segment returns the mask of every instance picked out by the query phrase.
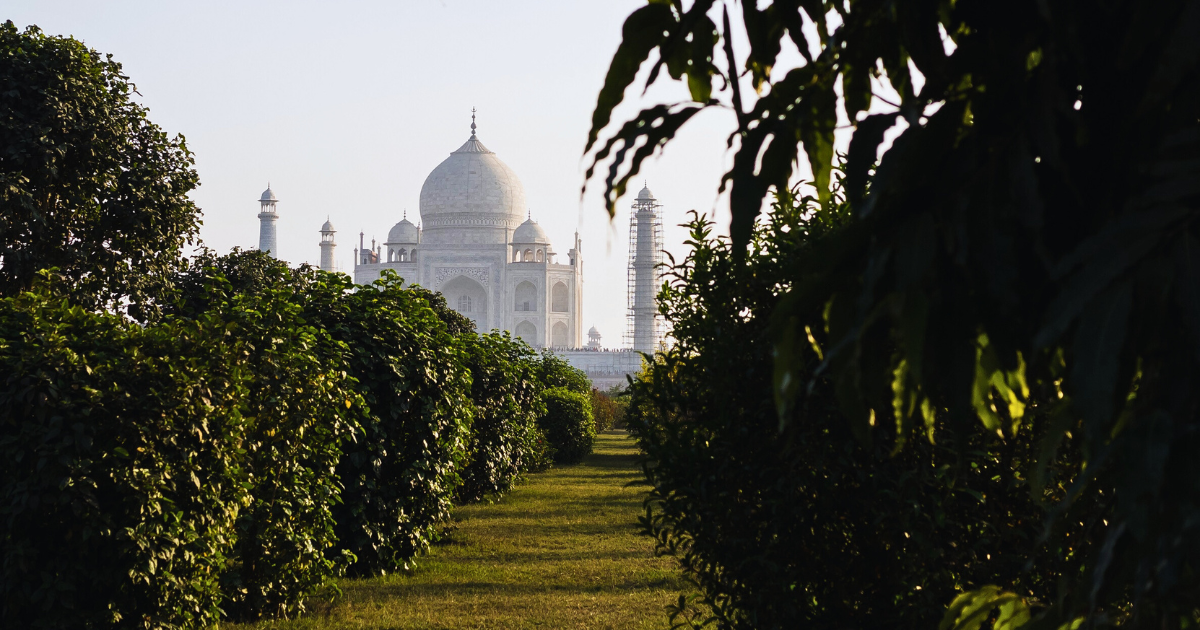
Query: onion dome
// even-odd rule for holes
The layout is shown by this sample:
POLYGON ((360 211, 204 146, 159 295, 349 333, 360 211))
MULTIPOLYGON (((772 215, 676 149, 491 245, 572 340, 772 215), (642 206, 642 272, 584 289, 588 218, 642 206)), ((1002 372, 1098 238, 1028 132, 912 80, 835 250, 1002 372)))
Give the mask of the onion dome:
POLYGON ((636 199, 639 201, 651 201, 655 200, 655 198, 650 190, 648 186, 644 186, 638 194, 636 199))
POLYGON ((260 197, 260 202, 277 202, 278 200, 275 194, 270 187, 270 186, 264 191, 260 197))
POLYGON ((331 221, 327 219, 327 220, 322 226, 320 231, 325 232, 334 232, 336 231, 331 221))
POLYGON ((549 239, 542 227, 530 218, 520 225, 513 233, 511 242, 516 243, 545 244, 549 244, 549 239))
POLYGON ((588 334, 589 337, 599 337, 600 333, 599 332, 595 326, 594 326, 589 329, 588 334))
POLYGON ((416 226, 405 218, 389 230, 388 239, 388 243, 418 243, 418 230, 416 226))
POLYGON ((480 142, 473 127, 470 138, 432 171, 423 184, 420 195, 420 214, 424 226, 423 237, 431 243, 504 243, 507 231, 519 225, 526 214, 526 204, 524 188, 516 173, 480 142))

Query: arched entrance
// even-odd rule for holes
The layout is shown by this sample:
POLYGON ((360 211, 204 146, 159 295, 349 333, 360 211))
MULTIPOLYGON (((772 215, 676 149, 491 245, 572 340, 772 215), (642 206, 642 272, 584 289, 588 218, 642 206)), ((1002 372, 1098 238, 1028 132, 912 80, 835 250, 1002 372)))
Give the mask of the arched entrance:
POLYGON ((514 310, 523 312, 530 311, 536 311, 538 306, 537 293, 535 285, 528 281, 523 281, 516 286, 514 300, 514 310))
POLYGON ((449 307, 472 320, 477 331, 483 332, 489 329, 488 324, 488 296, 486 290, 476 280, 463 276, 458 276, 443 284, 440 291, 446 299, 449 307))
POLYGON ((558 322, 553 325, 551 338, 552 338, 551 345, 556 348, 565 348, 569 346, 568 333, 568 328, 566 324, 562 322, 558 322))
POLYGON ((518 323, 515 331, 517 336, 531 346, 535 348, 540 347, 536 327, 528 321, 518 323))

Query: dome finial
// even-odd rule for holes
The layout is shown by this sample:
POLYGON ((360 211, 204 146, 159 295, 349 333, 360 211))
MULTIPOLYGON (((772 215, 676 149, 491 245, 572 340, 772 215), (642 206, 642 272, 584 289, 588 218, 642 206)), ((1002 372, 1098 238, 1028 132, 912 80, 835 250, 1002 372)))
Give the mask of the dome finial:
POLYGON ((475 120, 476 116, 476 110, 473 106, 472 112, 471 135, 473 139, 476 135, 476 124, 475 120))
POLYGON ((403 211, 403 216, 402 218, 406 220, 407 216, 406 207, 403 211))

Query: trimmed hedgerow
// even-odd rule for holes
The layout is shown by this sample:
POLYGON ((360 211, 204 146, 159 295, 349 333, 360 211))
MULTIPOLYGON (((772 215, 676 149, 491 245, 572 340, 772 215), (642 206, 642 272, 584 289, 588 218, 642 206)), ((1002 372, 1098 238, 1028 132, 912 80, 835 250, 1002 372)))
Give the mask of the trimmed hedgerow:
MULTIPOLYGON (((548 468, 557 435, 559 452, 574 456, 592 436, 586 397, 562 388, 548 395, 556 412, 542 414, 546 359, 507 335, 452 332, 428 292, 406 289, 390 274, 369 288, 355 286, 344 276, 304 268, 293 270, 259 252, 235 252, 227 256, 200 255, 172 279, 179 298, 142 323, 73 306, 47 279, 34 291, 0 301, 0 433, 0 622, 19 627, 206 627, 223 618, 252 619, 301 613, 308 595, 348 567, 360 573, 382 573, 404 567, 434 541, 456 497, 465 502, 505 492, 521 473, 548 468)), ((573 376, 568 367, 550 361, 558 380, 573 376)))
POLYGON ((221 596, 218 579, 232 552, 236 516, 248 499, 240 444, 246 424, 241 403, 250 383, 238 358, 244 346, 226 336, 229 327, 217 318, 205 317, 142 328, 114 315, 92 313, 68 304, 44 281, 29 292, 0 301, 0 459, 0 619, 7 628, 195 628, 218 621, 221 596))
POLYGON ((544 431, 551 446, 555 449, 554 456, 555 463, 577 463, 591 452, 596 432, 589 396, 559 387, 545 390, 541 396, 547 410, 538 422, 544 431))
POLYGON ((266 268, 263 276, 270 280, 251 292, 233 292, 223 276, 213 276, 207 292, 209 314, 216 314, 228 321, 233 336, 244 343, 243 362, 251 375, 249 391, 242 401, 248 421, 241 445, 251 498, 238 514, 234 559, 221 579, 227 600, 224 608, 234 618, 249 619, 303 612, 305 597, 342 571, 350 558, 337 556, 334 511, 340 499, 341 484, 331 472, 342 458, 342 443, 356 430, 363 411, 362 400, 342 366, 343 345, 332 340, 324 329, 310 325, 286 284, 287 269, 266 268))
POLYGON ((347 276, 316 272, 333 291, 310 303, 310 315, 347 346, 346 370, 358 380, 358 386, 370 410, 354 440, 345 445, 345 456, 336 469, 344 484, 343 501, 336 511, 341 546, 357 555, 356 573, 388 573, 405 567, 435 541, 441 524, 448 518, 467 453, 473 411, 469 396, 471 384, 460 342, 445 327, 421 295, 402 288, 400 279, 389 273, 368 288, 355 289, 347 276))
POLYGON ((472 375, 471 399, 474 405, 474 417, 470 439, 468 461, 462 471, 463 484, 459 489, 457 499, 462 502, 478 501, 489 495, 500 495, 509 490, 523 469, 544 466, 546 459, 536 443, 539 438, 544 442, 536 423, 543 407, 539 396, 542 386, 537 379, 538 357, 527 344, 504 333, 477 334, 471 333, 460 337, 466 348, 466 364, 472 375))
POLYGON ((190 273, 177 280, 189 309, 204 309, 202 294, 195 290, 210 276, 224 277, 241 294, 276 292, 299 309, 301 321, 327 333, 339 350, 323 359, 344 370, 365 402, 364 413, 341 446, 343 455, 335 467, 341 485, 339 504, 332 506, 339 548, 354 554, 353 572, 371 575, 401 569, 435 540, 440 526, 448 517, 467 452, 473 408, 470 402, 470 378, 460 340, 449 332, 423 291, 402 288, 402 280, 390 272, 368 288, 355 285, 344 274, 330 274, 306 267, 294 270, 262 253, 236 251, 226 256, 203 255, 190 273))

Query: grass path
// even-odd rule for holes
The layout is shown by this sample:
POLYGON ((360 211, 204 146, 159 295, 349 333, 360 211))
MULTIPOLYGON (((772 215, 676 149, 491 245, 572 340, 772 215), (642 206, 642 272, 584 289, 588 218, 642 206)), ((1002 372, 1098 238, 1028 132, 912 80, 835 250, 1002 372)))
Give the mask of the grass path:
POLYGON ((405 629, 631 628, 635 629, 668 628, 664 607, 686 589, 671 559, 652 557, 653 540, 639 535, 636 524, 646 486, 625 486, 642 478, 635 464, 636 446, 624 432, 611 431, 598 436, 595 452, 579 465, 560 467, 532 477, 500 502, 456 509, 454 531, 425 558, 413 572, 378 578, 341 582, 346 597, 334 604, 298 620, 245 626, 257 630, 308 630, 342 628, 405 629))

